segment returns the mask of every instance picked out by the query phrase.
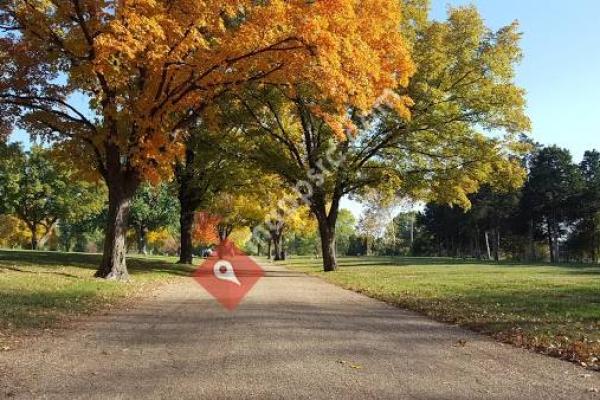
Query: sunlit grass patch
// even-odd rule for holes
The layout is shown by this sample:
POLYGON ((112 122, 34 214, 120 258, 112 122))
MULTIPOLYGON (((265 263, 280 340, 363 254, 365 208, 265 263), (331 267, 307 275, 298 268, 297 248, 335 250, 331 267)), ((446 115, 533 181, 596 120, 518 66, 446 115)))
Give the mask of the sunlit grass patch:
POLYGON ((334 273, 322 273, 320 260, 312 258, 293 258, 285 262, 288 267, 315 275, 341 286, 407 309, 413 310, 441 321, 453 323, 491 335, 500 340, 592 366, 599 366, 600 350, 600 267, 580 265, 537 265, 481 263, 470 260, 460 260, 428 258, 355 257, 351 258, 341 258, 339 271, 334 273))
POLYGON ((131 282, 123 283, 104 281, 93 277, 96 268, 100 261, 100 255, 73 253, 14 251, 0 251, 0 332, 16 332, 32 328, 38 329, 54 327, 67 317, 90 313, 110 306, 132 297, 160 283, 165 282, 180 276, 188 276, 192 270, 189 266, 174 265, 175 259, 163 257, 128 257, 128 265, 132 278, 131 282))

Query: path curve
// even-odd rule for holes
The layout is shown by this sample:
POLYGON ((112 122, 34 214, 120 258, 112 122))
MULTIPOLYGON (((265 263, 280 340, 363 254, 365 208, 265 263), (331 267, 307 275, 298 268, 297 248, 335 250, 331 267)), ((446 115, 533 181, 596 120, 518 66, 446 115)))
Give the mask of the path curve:
POLYGON ((453 326, 438 323, 293 271, 268 264, 266 277, 262 278, 235 312, 226 312, 191 278, 167 286, 135 307, 88 319, 57 335, 32 340, 26 348, 0 353, 0 398, 23 399, 370 399, 600 399, 592 389, 600 389, 600 374, 588 372, 572 364, 494 342, 490 339, 453 326), (466 339, 465 347, 456 343, 466 339))

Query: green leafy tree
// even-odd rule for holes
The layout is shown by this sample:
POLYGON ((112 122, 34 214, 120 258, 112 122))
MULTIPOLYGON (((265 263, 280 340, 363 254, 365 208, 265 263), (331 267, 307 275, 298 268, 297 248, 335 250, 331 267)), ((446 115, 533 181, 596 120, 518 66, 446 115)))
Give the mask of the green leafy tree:
POLYGON ((72 220, 85 217, 86 214, 97 212, 103 205, 96 200, 102 195, 101 190, 94 184, 79 179, 70 167, 56 157, 52 151, 35 145, 29 152, 23 152, 17 147, 13 147, 10 151, 10 157, 3 160, 4 167, 0 172, 0 202, 9 212, 13 213, 23 221, 31 231, 31 249, 37 249, 44 244, 60 220, 72 220))
POLYGON ((384 236, 386 248, 385 249, 385 253, 389 255, 410 255, 414 244, 416 216, 416 212, 399 212, 387 226, 384 236))
POLYGON ((135 230, 138 243, 138 251, 143 254, 147 254, 147 237, 149 232, 162 228, 173 227, 178 219, 179 210, 177 201, 168 184, 163 183, 154 187, 150 185, 141 185, 133 199, 129 219, 129 226, 135 230))
POLYGON ((578 212, 576 205, 576 195, 581 192, 583 184, 581 171, 573 161, 569 151, 555 146, 542 148, 534 155, 530 164, 529 176, 524 188, 523 194, 522 207, 530 211, 537 225, 547 240, 551 263, 560 261, 559 245, 569 222, 574 220, 578 212))
POLYGON ((87 252, 89 243, 93 243, 92 248, 96 251, 96 242, 101 242, 102 238, 102 230, 105 225, 106 215, 107 209, 104 201, 105 195, 100 195, 95 197, 96 201, 100 200, 100 204, 88 210, 85 214, 81 214, 72 218, 62 219, 59 222, 59 242, 65 251, 87 252), (104 204, 104 208, 100 205, 104 204))
POLYGON ((336 248, 337 254, 347 255, 349 250, 351 237, 356 234, 356 225, 357 223, 356 218, 350 210, 346 209, 340 209, 337 221, 336 222, 336 248))
POLYGON ((570 245, 583 253, 587 253, 594 263, 598 263, 600 246, 600 154, 597 150, 585 151, 583 159, 579 165, 583 181, 583 186, 579 195, 575 194, 578 198, 574 205, 575 205, 578 218, 572 230, 569 241, 570 245))
POLYGON ((252 171, 240 161, 244 160, 239 153, 241 148, 232 135, 225 135, 215 129, 211 129, 205 124, 200 124, 190 131, 185 144, 185 157, 175 165, 175 181, 179 203, 180 213, 179 221, 180 227, 180 256, 179 263, 191 264, 193 260, 193 243, 194 215, 199 209, 209 207, 212 200, 216 198, 221 194, 235 189, 239 190, 248 180, 249 175, 256 175, 257 171, 252 171))

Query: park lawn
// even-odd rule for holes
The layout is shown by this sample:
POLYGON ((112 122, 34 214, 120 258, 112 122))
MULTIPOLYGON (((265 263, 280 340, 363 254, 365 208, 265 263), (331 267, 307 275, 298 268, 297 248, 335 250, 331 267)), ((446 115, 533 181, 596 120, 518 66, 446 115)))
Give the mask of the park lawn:
POLYGON ((94 254, 0 250, 0 345, 15 336, 33 329, 37 330, 56 327, 70 317, 91 313, 111 307, 141 294, 161 284, 182 276, 190 276, 192 267, 173 264, 176 259, 165 257, 128 257, 127 261, 132 280, 127 283, 107 282, 93 277, 96 268, 102 256, 94 254))
POLYGON ((282 263, 290 268, 312 274, 343 287, 428 316, 440 321, 453 323, 490 335, 502 341, 580 363, 600 370, 600 266, 566 265, 556 266, 544 265, 498 264, 430 258, 398 258, 364 257, 339 259, 340 269, 333 273, 322 273, 320 260, 312 258, 293 258, 282 263))

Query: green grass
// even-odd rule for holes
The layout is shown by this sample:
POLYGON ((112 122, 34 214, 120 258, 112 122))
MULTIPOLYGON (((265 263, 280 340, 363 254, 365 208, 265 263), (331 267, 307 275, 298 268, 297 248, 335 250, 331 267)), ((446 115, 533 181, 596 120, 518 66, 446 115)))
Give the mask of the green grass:
POLYGON ((441 321, 453 323, 494 336, 500 340, 548 354, 581 362, 591 366, 600 366, 600 266, 565 265, 561 266, 481 263, 431 258, 389 258, 365 257, 361 258, 341 258, 339 271, 332 273, 321 273, 320 260, 312 258, 294 258, 283 263, 288 267, 322 277, 330 282, 404 308, 416 311, 441 321))
POLYGON ((32 329, 53 328, 70 317, 94 312, 120 303, 160 284, 178 277, 191 275, 192 267, 173 264, 176 259, 164 257, 128 257, 127 263, 132 280, 127 283, 109 282, 93 278, 95 270, 100 261, 101 255, 73 253, 18 251, 0 251, 0 339, 32 329))

